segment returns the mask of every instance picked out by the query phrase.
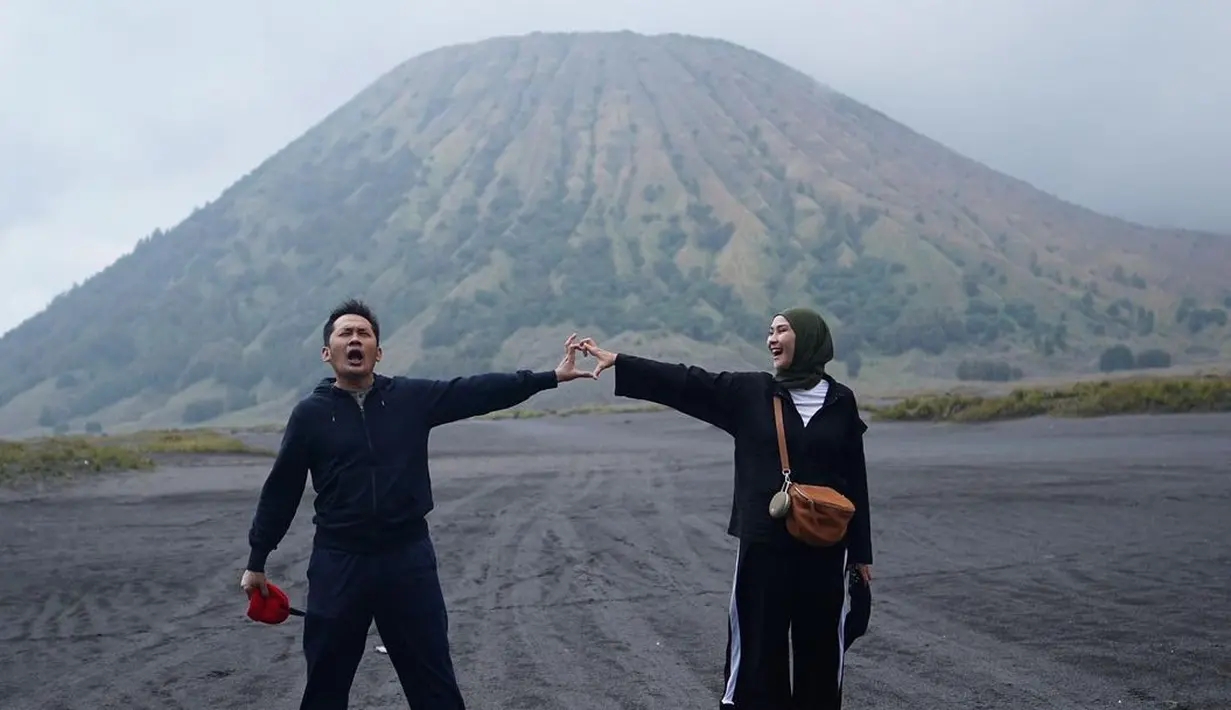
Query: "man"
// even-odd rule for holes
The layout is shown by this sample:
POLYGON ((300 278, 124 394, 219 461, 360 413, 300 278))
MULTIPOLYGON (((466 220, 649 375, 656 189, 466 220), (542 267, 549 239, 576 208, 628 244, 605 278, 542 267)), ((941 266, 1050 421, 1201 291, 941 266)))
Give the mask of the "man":
POLYGON ((263 486, 249 535, 251 552, 240 587, 266 594, 265 561, 285 535, 296 512, 310 469, 315 492, 314 541, 307 573, 309 588, 303 639, 308 674, 300 710, 346 709, 353 680, 373 619, 413 710, 464 709, 450 657, 447 614, 437 573, 436 557, 425 518, 433 506, 427 459, 428 434, 433 427, 510 407, 562 382, 595 376, 576 368, 574 334, 565 342, 565 355, 555 371, 481 374, 444 381, 378 375, 373 372, 382 355, 378 320, 363 302, 350 300, 333 310, 324 326, 321 358, 335 371, 292 409, 276 459, 263 486))

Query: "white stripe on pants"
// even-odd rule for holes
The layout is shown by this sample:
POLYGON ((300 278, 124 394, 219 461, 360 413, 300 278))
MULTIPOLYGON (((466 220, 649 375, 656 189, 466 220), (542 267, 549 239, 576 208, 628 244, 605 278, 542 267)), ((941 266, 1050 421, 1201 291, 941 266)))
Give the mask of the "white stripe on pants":
POLYGON ((738 611, 736 597, 736 592, 739 576, 739 545, 737 542, 736 561, 735 570, 733 574, 729 607, 729 615, 730 653, 729 657, 730 673, 722 700, 722 704, 734 704, 734 697, 739 667, 741 642, 740 635, 738 611))

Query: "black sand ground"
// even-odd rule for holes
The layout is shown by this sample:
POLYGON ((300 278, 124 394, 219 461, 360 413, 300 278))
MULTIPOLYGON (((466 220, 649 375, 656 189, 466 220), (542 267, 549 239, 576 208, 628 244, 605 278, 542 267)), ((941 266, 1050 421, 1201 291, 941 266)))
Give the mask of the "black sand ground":
MULTIPOLYGON (((868 435, 877 560, 873 628, 849 656, 848 708, 1229 708, 1231 698, 1231 416, 1199 416, 1067 422, 1040 420, 976 427, 875 424, 868 435)), ((730 498, 729 446, 721 434, 670 413, 552 420, 461 423, 439 430, 433 440, 438 508, 431 517, 451 612, 453 644, 464 690, 471 708, 668 709, 715 708, 719 691, 734 542, 723 534, 730 498)), ((248 622, 237 583, 246 553, 245 534, 266 463, 216 461, 150 473, 105 477, 46 494, 12 493, 0 499, 0 708, 294 708, 303 684, 298 619, 276 628, 248 622)), ((310 531, 310 492, 287 540, 271 559, 270 576, 302 603, 310 531)), ((351 707, 405 708, 389 659, 371 651, 360 666, 351 707)))

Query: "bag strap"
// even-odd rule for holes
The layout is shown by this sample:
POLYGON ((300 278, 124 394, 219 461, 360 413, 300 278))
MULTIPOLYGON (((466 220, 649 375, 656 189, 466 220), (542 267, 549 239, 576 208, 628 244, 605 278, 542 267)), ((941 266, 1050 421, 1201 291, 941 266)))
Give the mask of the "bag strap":
POLYGON ((774 395, 773 402, 778 448, 782 473, 785 479, 789 480, 791 472, 786 444, 783 420, 781 397, 774 395))

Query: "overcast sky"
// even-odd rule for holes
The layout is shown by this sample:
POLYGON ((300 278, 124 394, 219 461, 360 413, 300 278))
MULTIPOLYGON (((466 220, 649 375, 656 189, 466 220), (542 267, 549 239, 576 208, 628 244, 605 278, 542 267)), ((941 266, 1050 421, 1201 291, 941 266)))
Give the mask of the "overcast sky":
POLYGON ((0 334, 42 309, 52 297, 108 265, 156 227, 170 228, 394 65, 440 45, 535 31, 629 29, 646 33, 679 32, 727 39, 778 58, 954 149, 1072 201, 1140 221, 1231 231, 1231 1, 1215 0, 556 0, 297 0, 186 2, 179 0, 0 0, 0 260, 6 267, 0 334))

